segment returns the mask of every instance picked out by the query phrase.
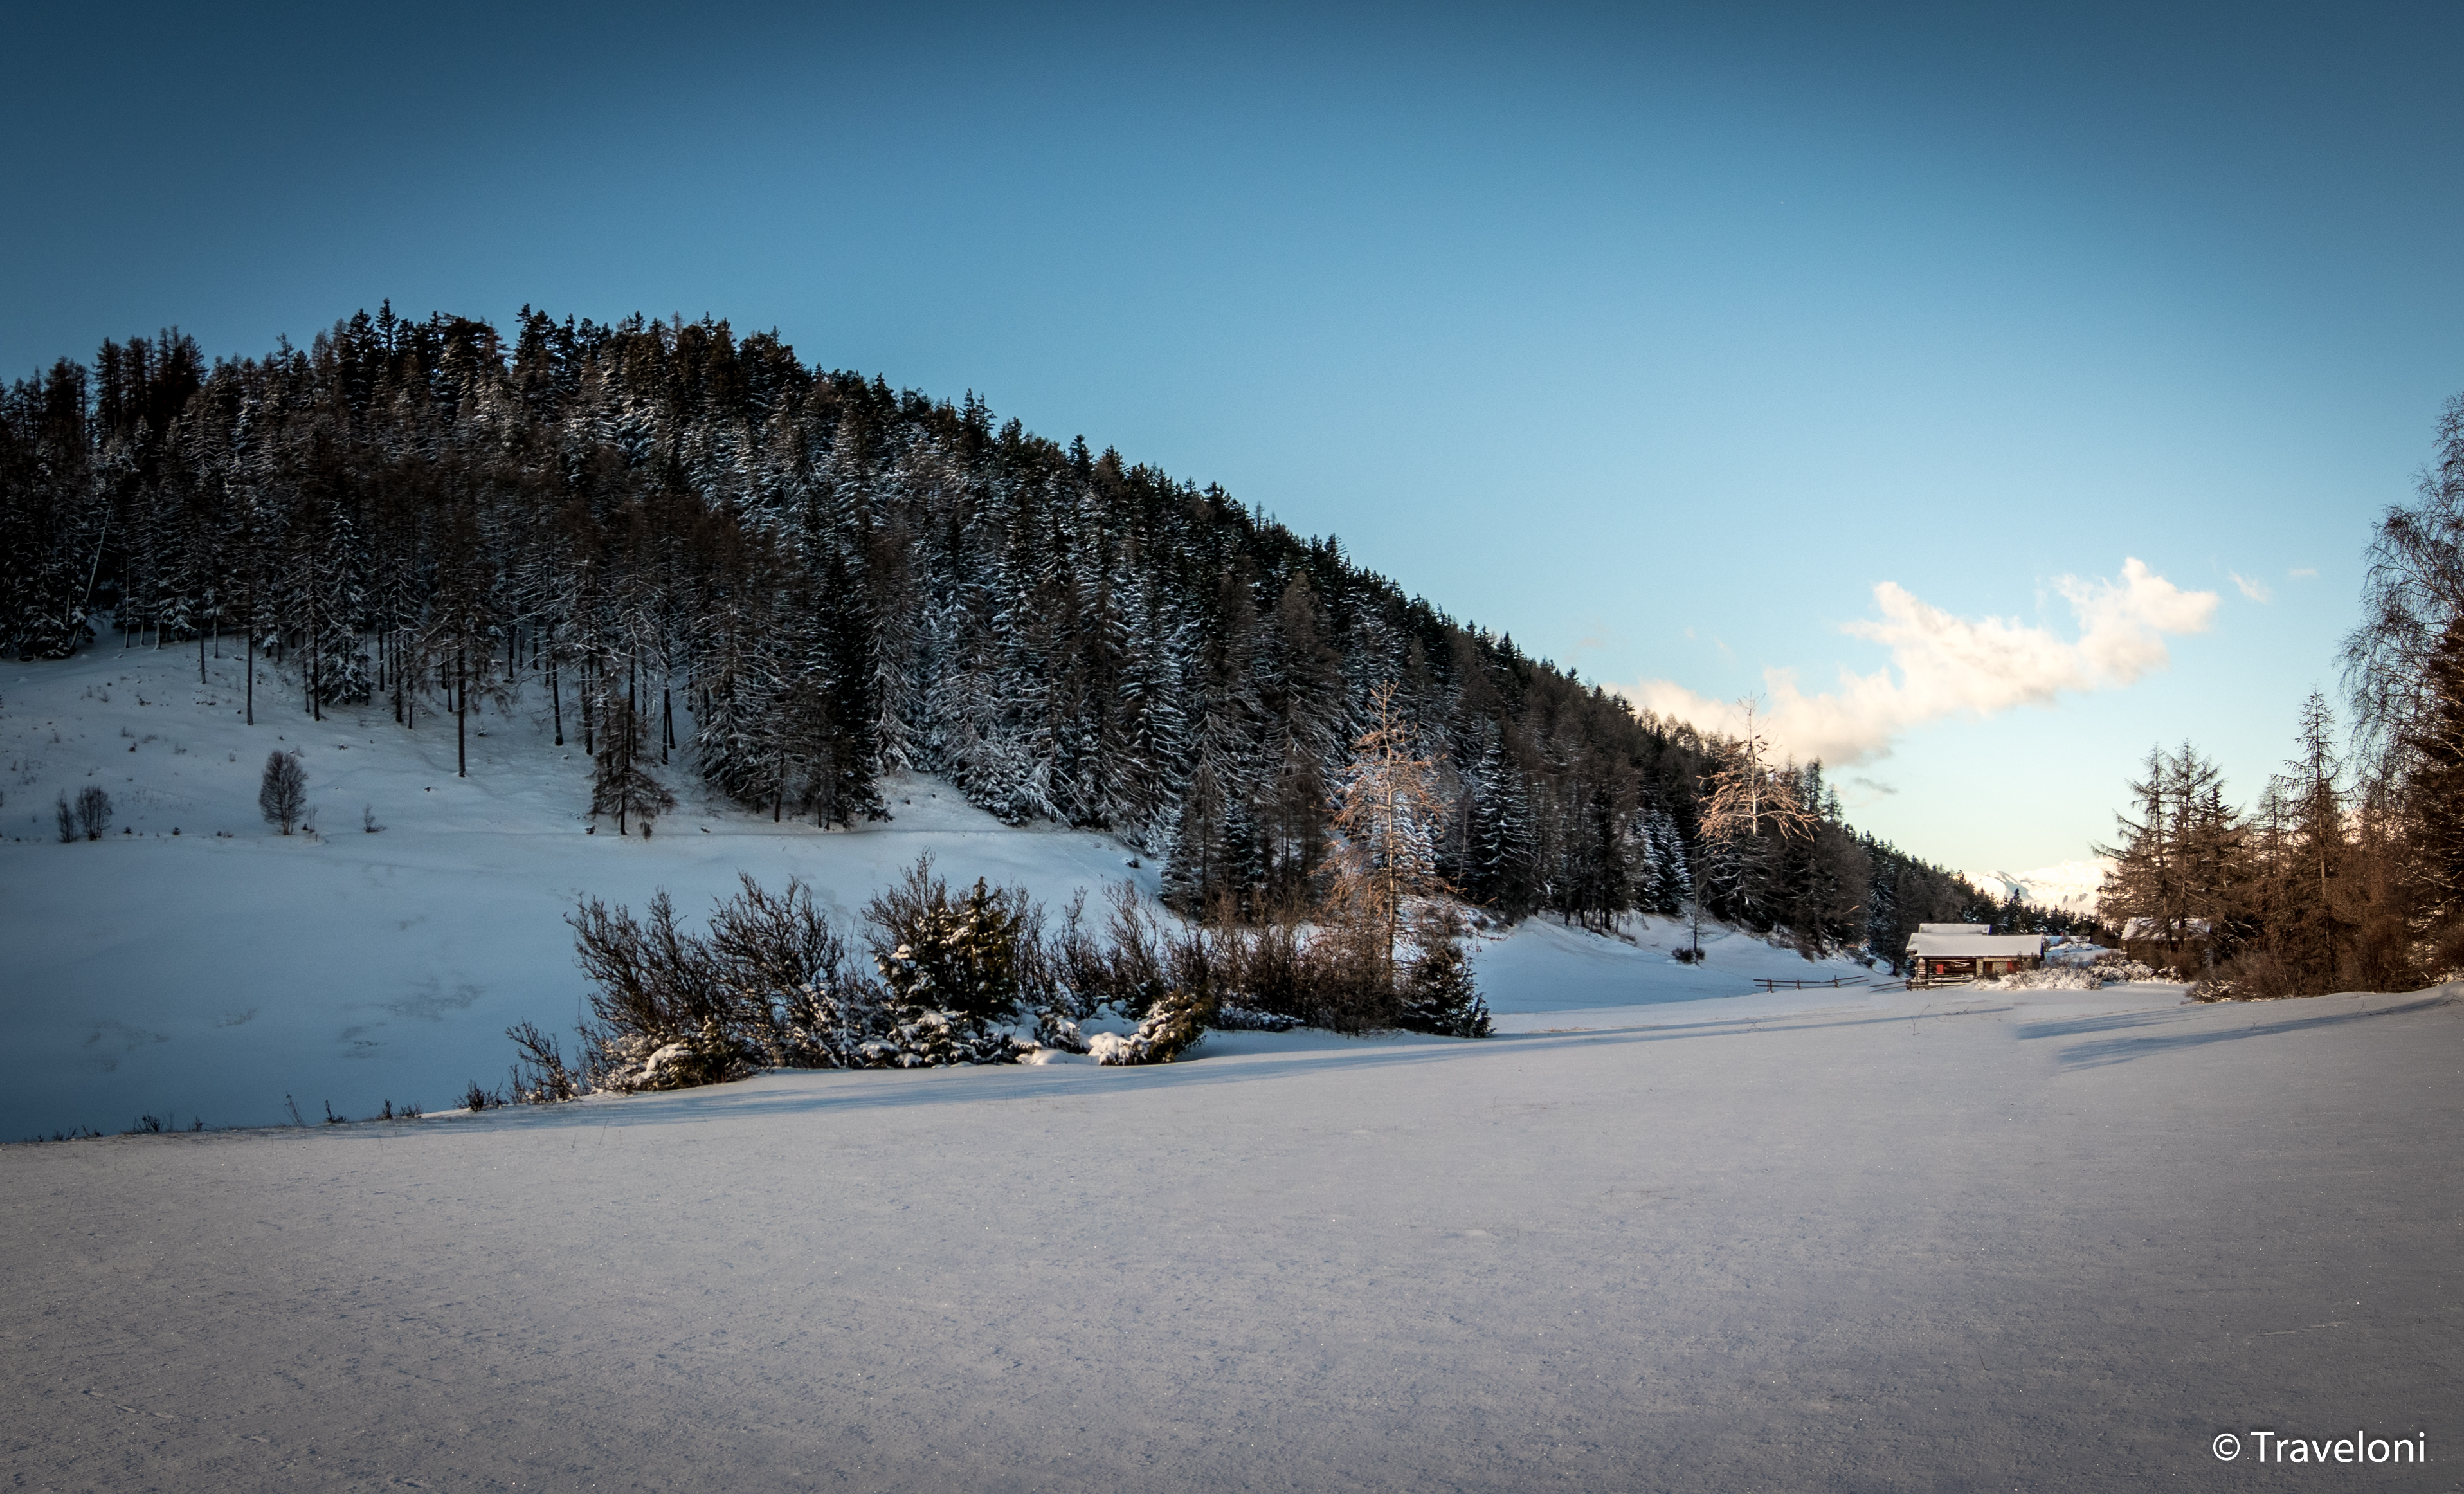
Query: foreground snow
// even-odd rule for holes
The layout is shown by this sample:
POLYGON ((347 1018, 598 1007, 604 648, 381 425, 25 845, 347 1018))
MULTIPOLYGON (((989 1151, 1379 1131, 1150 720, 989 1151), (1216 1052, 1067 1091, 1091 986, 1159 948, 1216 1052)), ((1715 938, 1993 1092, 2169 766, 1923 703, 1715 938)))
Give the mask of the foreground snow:
MULTIPOLYGON (((382 709, 341 711, 311 723, 273 670, 260 668, 256 727, 241 720, 238 660, 212 660, 200 686, 194 648, 92 650, 69 661, 0 667, 0 753, 10 771, 0 816, 0 911, 9 953, 0 976, 0 1141, 82 1127, 116 1132, 145 1113, 177 1125, 264 1125, 284 1118, 288 1095, 310 1116, 451 1105, 471 1080, 498 1085, 512 1055, 503 1029, 521 1021, 569 1030, 587 994, 561 917, 583 894, 638 907, 662 888, 695 920, 746 871, 773 887, 797 874, 847 919, 923 849, 953 878, 1018 882, 1055 909, 1077 890, 1129 878, 1154 892, 1156 868, 1108 835, 1001 825, 930 779, 891 786, 892 822, 849 832, 773 823, 702 795, 681 762, 668 772, 683 802, 648 841, 586 833, 587 763, 579 745, 553 746, 543 699, 473 718, 470 777, 456 777, 451 718, 427 715, 406 732, 382 709), (267 753, 300 751, 320 833, 281 837, 263 823, 254 800, 267 753), (90 783, 111 792, 119 816, 102 843, 55 844, 51 804, 90 783)), ((1699 968, 1669 958, 1686 935, 1667 920, 1632 919, 1619 939, 1532 921, 1475 951, 1475 974, 1499 1014, 1734 998, 1762 978, 1865 980, 1870 973, 1840 960, 1813 966, 1793 953, 1714 927, 1699 968)))
POLYGON ((12 1290, 0 1298, 0 1475, 11 1486, 261 1490, 401 1487, 1019 1489, 2099 1488, 2158 1485, 2300 1487, 2354 1470, 2219 1469, 2208 1446, 2218 1430, 2427 1436, 2431 1469, 2367 1469, 2372 1486, 2445 1487, 2464 1437, 2453 1255, 2464 1214, 2464 1004, 2453 991, 2189 1008, 2170 987, 2090 992, 1789 993, 1558 1016, 1572 1031, 1473 1042, 1227 1034, 1180 1066, 778 1074, 724 1088, 405 1123, 0 1148, 0 1246, 12 1290))

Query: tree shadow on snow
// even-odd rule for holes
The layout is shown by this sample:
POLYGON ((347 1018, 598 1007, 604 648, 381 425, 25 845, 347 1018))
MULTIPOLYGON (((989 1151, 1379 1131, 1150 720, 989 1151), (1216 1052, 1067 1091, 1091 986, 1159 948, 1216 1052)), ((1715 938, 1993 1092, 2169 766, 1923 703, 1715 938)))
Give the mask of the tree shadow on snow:
MULTIPOLYGON (((741 1083, 650 1094, 597 1098, 580 1104, 491 1110, 480 1124, 489 1130, 646 1125, 969 1104, 1063 1101, 1087 1103, 1153 1091, 1370 1070, 1389 1071, 1457 1060, 1532 1055, 1535 1049, 1651 1044, 1871 1026, 1908 1022, 1911 1013, 1827 1019, 1746 1019, 1676 1027, 1642 1027, 1499 1035, 1478 1042, 1397 1035, 1353 1038, 1316 1033, 1297 1035, 1307 1045, 1280 1051, 1204 1052, 1172 1065, 1101 1068, 1089 1065, 963 1066, 910 1070, 776 1070, 741 1083)), ((1969 1008, 1960 1012, 1925 1014, 1925 1019, 2005 1011, 2009 1008, 1969 1008)))
MULTIPOLYGON (((2395 1004, 2269 1021, 2255 1013, 2249 1022, 2229 1026, 2200 1025, 2194 1028, 2143 1036, 2113 1036, 2064 1050, 2057 1061, 2064 1070, 2103 1067, 2159 1054, 2189 1050, 2239 1041, 2343 1027, 2379 1018, 2415 1014, 2456 1003, 2458 998, 2443 990, 2395 1004)), ((2109 1026, 2163 1024, 2175 1029, 2233 1008, 2189 1008, 2155 1014, 2133 1014, 2132 1020, 2110 1019, 2109 1026)), ((2027 1035, 2060 1036, 2051 1033, 2027 1035)))

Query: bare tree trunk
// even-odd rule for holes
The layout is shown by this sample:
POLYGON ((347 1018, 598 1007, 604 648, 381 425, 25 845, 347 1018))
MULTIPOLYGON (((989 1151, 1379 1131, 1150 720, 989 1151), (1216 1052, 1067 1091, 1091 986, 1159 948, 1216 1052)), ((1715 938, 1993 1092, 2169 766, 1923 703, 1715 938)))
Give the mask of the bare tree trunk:
POLYGON ((467 777, 467 695, 466 652, 457 647, 455 661, 455 679, 454 703, 457 736, 457 777, 467 777))

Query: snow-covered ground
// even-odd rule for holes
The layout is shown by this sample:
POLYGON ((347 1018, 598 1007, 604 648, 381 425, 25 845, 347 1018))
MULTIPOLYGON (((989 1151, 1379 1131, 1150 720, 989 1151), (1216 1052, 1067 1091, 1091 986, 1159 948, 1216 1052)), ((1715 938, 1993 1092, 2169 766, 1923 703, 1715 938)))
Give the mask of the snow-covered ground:
POLYGON ((1905 993, 1789 1012, 1719 1001, 1629 1011, 1624 1025, 1471 1042, 1220 1036, 1203 1061, 1148 1069, 1072 1067, 774 1075, 716 1089, 402 1123, 0 1148, 2 1480, 13 1487, 135 1489, 1773 1489, 2453 1486, 2464 1433, 2454 1250, 2464 1226, 2464 1006, 2452 992, 2198 1007, 2128 986, 2091 994, 1905 993), (2257 1427, 2289 1436, 2426 1438, 2428 1468, 2218 1465, 2210 1439, 2257 1427))
MULTIPOLYGON (((275 670, 260 665, 255 727, 241 719, 239 660, 210 660, 203 686, 194 648, 96 648, 67 662, 0 665, 0 1140, 80 1127, 122 1131, 140 1115, 219 1126, 274 1123, 293 1096, 305 1114, 368 1115, 385 1103, 446 1106, 472 1081, 498 1084, 512 1053, 502 1031, 517 1021, 569 1030, 586 993, 561 916, 584 894, 638 906, 662 888, 695 920, 746 871, 771 886, 798 874, 850 920, 874 890, 928 847, 950 878, 1020 882, 1056 910, 1075 890, 1131 877, 1153 892, 1156 868, 1108 836, 1047 827, 1011 830, 928 779, 894 785, 891 822, 851 832, 773 823, 711 799, 679 768, 669 774, 682 802, 649 841, 585 833, 588 766, 567 698, 568 747, 553 747, 543 696, 474 721, 469 777, 455 777, 452 720, 429 714, 406 732, 380 707, 312 722, 275 670), (319 834, 281 837, 259 816, 255 796, 267 754, 300 751, 319 834), (117 818, 103 842, 56 843, 53 803, 91 783, 111 793, 117 818)), ((1635 919, 1621 940, 1533 922, 1482 947, 1474 966, 1496 1011, 1510 1014, 1727 997, 1754 989, 1752 978, 1865 979, 1868 972, 1840 960, 1817 966, 1753 938, 1711 929, 1706 964, 1689 969, 1667 956, 1685 936, 1668 922, 1635 919)))

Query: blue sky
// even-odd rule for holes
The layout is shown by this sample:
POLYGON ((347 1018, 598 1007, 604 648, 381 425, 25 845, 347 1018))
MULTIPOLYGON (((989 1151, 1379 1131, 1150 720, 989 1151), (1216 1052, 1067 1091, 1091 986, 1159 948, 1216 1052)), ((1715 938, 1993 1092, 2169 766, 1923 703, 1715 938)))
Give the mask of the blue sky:
POLYGON ((2464 387, 2454 11, 2042 7, 1162 10, 558 11, 433 6, 385 11, 77 9, 12 19, 0 90, 12 100, 0 373, 176 322, 218 353, 256 351, 387 297, 403 312, 711 315, 782 332, 805 358, 954 398, 974 387, 1004 414, 1229 490, 1533 650, 1659 701, 1733 699, 1789 670, 1810 705, 1780 722, 1832 756, 1857 822, 1955 867, 2025 868, 2084 853, 2150 742, 2196 741, 2246 799, 2284 753, 2301 695, 2334 681, 2373 516, 2408 495, 2443 400, 2464 387), (2168 592, 2110 590, 2135 558, 2168 592))

